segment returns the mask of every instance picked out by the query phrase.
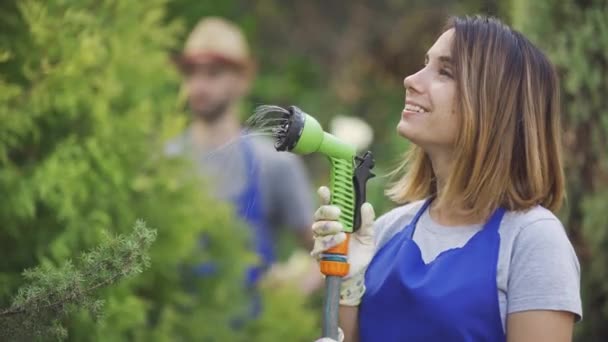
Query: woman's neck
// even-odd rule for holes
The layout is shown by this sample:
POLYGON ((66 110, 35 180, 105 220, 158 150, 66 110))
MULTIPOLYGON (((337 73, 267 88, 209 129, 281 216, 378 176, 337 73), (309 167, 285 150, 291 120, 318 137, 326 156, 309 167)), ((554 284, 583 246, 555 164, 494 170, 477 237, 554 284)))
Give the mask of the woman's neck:
MULTIPOLYGON (((445 226, 460 226, 465 225, 476 224, 479 222, 473 222, 464 212, 463 208, 456 203, 440 203, 434 199, 429 208, 429 214, 434 221, 445 226)), ((453 153, 450 151, 445 151, 447 152, 430 154, 429 155, 435 176, 436 186, 437 193, 435 197, 439 198, 444 190, 448 178, 451 172, 452 162, 453 161, 452 157, 453 153)))
POLYGON ((461 226, 479 224, 478 220, 473 220, 465 214, 462 210, 453 208, 454 207, 440 206, 436 205, 436 201, 433 201, 429 207, 429 214, 434 221, 443 226, 461 226))
POLYGON ((435 177, 436 189, 436 197, 440 196, 444 188, 450 173, 452 162, 451 152, 447 151, 443 152, 438 152, 428 153, 429 157, 435 177))

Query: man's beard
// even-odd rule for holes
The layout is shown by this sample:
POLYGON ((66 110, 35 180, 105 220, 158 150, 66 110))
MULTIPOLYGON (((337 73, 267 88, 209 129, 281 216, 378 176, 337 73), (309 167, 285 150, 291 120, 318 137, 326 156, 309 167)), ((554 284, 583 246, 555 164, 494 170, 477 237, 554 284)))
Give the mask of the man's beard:
POLYGON ((224 99, 202 110, 195 110, 194 114, 197 119, 200 119, 209 124, 211 124, 219 120, 226 112, 231 103, 230 99, 224 99))

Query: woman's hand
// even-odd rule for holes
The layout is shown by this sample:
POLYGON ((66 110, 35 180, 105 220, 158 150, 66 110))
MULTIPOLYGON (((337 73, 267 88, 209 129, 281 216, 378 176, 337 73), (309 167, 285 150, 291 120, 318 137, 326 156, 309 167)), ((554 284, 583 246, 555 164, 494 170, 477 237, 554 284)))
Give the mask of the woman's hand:
MULTIPOLYGON (((347 276, 344 277, 342 282, 340 304, 350 306, 357 306, 365 290, 364 281, 364 274, 375 252, 375 246, 373 224, 375 216, 373 208, 370 203, 364 203, 361 208, 361 227, 356 232, 352 234, 349 243, 349 248, 348 261, 350 265, 350 270, 347 276)), ((326 187, 321 187, 318 191, 322 204, 320 208, 315 212, 312 228, 315 240, 313 249, 311 255, 319 260, 322 253, 343 242, 346 238, 342 225, 338 220, 340 214, 340 210, 337 206, 329 205, 330 199, 330 190, 326 187)))

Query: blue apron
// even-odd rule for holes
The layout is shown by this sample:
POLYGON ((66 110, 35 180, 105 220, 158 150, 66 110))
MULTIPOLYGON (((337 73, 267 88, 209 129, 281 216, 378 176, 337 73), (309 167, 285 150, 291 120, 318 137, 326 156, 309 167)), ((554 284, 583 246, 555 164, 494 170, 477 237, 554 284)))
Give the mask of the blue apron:
POLYGON ((412 222, 390 240, 377 252, 369 266, 365 278, 366 290, 359 309, 359 333, 361 341, 407 341, 411 342, 444 341, 485 341, 498 342, 506 340, 501 321, 498 299, 496 277, 500 238, 498 231, 505 209, 497 209, 482 229, 473 236, 463 247, 450 249, 441 253, 429 264, 424 263, 419 247, 412 239, 419 218, 431 203, 429 198, 416 214, 412 222))

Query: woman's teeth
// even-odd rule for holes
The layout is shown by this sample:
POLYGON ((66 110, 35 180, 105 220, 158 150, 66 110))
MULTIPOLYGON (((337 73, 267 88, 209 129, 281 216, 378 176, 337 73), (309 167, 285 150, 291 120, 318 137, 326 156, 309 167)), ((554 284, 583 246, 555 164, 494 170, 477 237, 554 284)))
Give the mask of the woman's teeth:
POLYGON ((426 113, 426 110, 425 110, 421 107, 414 105, 406 104, 405 108, 404 108, 406 111, 422 113, 426 113))

